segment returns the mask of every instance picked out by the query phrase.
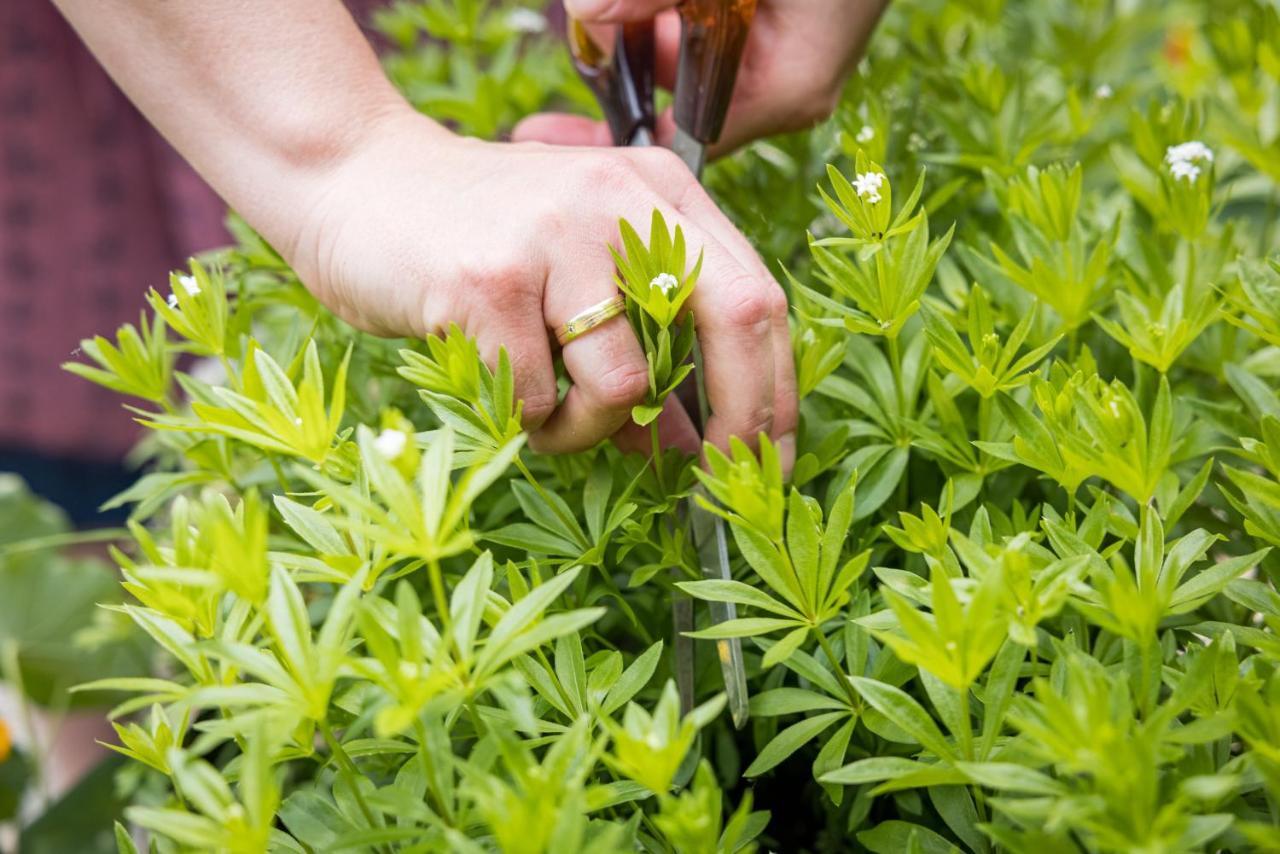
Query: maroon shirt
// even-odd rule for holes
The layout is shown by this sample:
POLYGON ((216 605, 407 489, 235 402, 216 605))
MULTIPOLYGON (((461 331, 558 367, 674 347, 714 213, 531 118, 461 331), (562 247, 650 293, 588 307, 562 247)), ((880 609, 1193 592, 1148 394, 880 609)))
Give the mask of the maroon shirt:
MULTIPOLYGON (((51 3, 40 0, 0 0, 0 448, 30 450, 54 456, 117 460, 137 438, 137 430, 118 395, 60 371, 59 365, 74 356, 81 338, 112 334, 121 323, 137 321, 147 287, 166 288, 168 270, 181 266, 190 254, 225 243, 223 204, 132 107, 51 3)), ((351 3, 370 9, 372 2, 351 3)))

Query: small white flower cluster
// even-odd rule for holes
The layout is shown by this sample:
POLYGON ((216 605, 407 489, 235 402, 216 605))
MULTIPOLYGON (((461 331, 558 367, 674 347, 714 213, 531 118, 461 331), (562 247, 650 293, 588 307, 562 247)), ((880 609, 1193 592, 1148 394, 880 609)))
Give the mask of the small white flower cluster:
POLYGON ((867 202, 874 204, 881 201, 880 190, 886 178, 883 174, 876 172, 857 173, 853 182, 853 186, 859 197, 865 198, 867 202))
POLYGON ((875 137, 875 131, 870 125, 863 125, 856 135, 855 138, 858 143, 867 143, 875 137))
POLYGON ((1192 140, 1168 147, 1164 159, 1175 179, 1183 179, 1193 183, 1198 177, 1202 168, 1196 164, 1201 161, 1212 163, 1214 159, 1213 151, 1200 141, 1192 140))
MULTIPOLYGON (((190 275, 181 275, 177 278, 179 282, 189 295, 194 296, 199 294, 201 290, 194 277, 190 275)), ((168 298, 168 304, 170 308, 176 308, 178 304, 177 294, 171 293, 168 298)))
POLYGON ((1094 95, 1099 100, 1110 100, 1114 95, 1114 90, 1108 83, 1101 83, 1095 90, 1094 95))
POLYGON ((515 32, 529 34, 536 34, 545 31, 547 27, 547 21, 544 15, 530 8, 519 7, 511 10, 508 14, 506 20, 508 27, 515 32))
POLYGON ((373 441, 374 449, 383 457, 387 459, 395 459, 399 457, 406 447, 408 438, 405 432, 389 428, 383 430, 373 441))
POLYGON ((655 287, 661 290, 665 295, 669 295, 679 287, 679 281, 673 274, 663 272, 659 274, 652 279, 650 283, 650 288, 655 287))

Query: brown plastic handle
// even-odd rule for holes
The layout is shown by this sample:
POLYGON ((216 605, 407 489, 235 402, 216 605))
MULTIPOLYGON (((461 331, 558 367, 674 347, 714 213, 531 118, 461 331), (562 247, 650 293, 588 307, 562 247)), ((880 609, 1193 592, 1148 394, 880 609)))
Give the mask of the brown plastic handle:
POLYGON ((683 23, 674 97, 674 116, 677 125, 701 143, 710 145, 719 139, 728 109, 748 31, 756 9, 756 0, 683 0, 678 9, 683 23))
POLYGON ((654 33, 652 21, 628 23, 619 30, 613 52, 607 52, 598 45, 580 21, 570 18, 567 32, 570 50, 576 68, 601 105, 615 145, 650 144, 654 125, 654 33))

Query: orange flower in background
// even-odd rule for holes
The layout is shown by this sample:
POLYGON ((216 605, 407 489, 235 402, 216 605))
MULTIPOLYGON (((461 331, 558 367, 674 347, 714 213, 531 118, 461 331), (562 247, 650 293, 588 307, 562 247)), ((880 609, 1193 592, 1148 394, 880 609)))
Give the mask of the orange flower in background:
POLYGON ((1162 53, 1165 59, 1172 66, 1179 67, 1186 64, 1190 56, 1191 44, 1194 33, 1194 28, 1184 24, 1171 27, 1166 31, 1162 53))
POLYGON ((10 754, 12 745, 10 733, 7 725, 3 718, 0 718, 0 763, 6 762, 10 754))

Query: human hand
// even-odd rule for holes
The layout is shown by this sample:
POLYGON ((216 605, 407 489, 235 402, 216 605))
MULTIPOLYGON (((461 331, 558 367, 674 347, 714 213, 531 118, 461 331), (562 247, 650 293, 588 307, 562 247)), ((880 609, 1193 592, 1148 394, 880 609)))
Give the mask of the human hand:
MULTIPOLYGON (((666 150, 551 147, 537 143, 497 144, 455 137, 407 109, 385 119, 360 148, 319 180, 302 224, 282 243, 282 253, 320 300, 351 324, 372 333, 420 337, 458 323, 492 364, 502 346, 509 354, 532 448, 548 452, 579 451, 610 437, 627 449, 647 448, 647 434, 629 423, 630 408, 643 400, 648 387, 646 359, 624 316, 617 317, 565 345, 562 358, 573 384, 563 401, 558 400, 550 335, 567 319, 616 293, 609 244, 618 245, 618 218, 626 218, 645 236, 653 208, 682 226, 691 249, 706 252, 698 285, 690 301, 704 358, 711 414, 703 436, 723 448, 732 434, 752 443, 761 431, 778 441, 787 468, 793 458, 797 402, 784 294, 750 246, 722 214, 675 155, 666 150)), ((664 441, 696 452, 700 438, 673 395, 658 422, 664 441)))
MULTIPOLYGON (((889 0, 759 0, 744 52, 722 137, 711 152, 720 155, 752 140, 769 135, 809 127, 829 116, 838 102, 846 76, 863 53, 867 40, 889 0)), ((681 26, 676 7, 678 0, 563 0, 567 13, 591 27, 598 28, 633 20, 655 19, 657 82, 666 88, 673 87, 681 26)), ((607 125, 581 116, 545 112, 524 119, 514 131, 514 139, 573 145, 607 145, 611 142, 607 125)), ((670 109, 657 119, 658 140, 669 146, 675 128, 670 109)))

